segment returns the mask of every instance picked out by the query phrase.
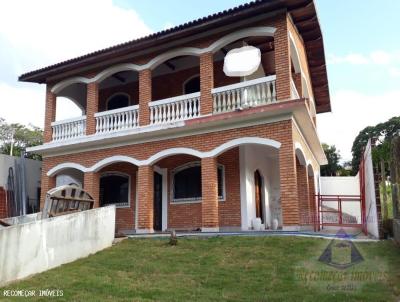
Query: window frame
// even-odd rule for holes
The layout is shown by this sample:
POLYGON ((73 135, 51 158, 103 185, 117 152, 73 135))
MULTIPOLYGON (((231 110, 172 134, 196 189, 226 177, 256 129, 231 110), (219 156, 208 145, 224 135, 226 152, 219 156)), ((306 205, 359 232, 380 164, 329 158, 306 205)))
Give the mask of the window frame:
MULTIPOLYGON (((186 169, 199 166, 201 170, 201 162, 199 161, 192 161, 179 166, 173 169, 170 176, 171 177, 170 186, 170 203, 175 204, 201 203, 203 197, 186 198, 182 198, 176 199, 175 196, 175 174, 176 174, 186 169)), ((226 200, 226 191, 225 166, 222 164, 218 164, 218 169, 222 169, 222 196, 218 196, 218 201, 222 202, 226 200)))
MULTIPOLYGON (((127 97, 128 99, 128 105, 126 107, 128 107, 130 106, 131 102, 131 97, 128 93, 124 92, 117 92, 115 93, 114 93, 106 99, 106 111, 114 110, 116 109, 109 109, 109 103, 111 99, 119 95, 122 95, 127 97)), ((121 108, 125 108, 125 107, 121 107, 121 108)))
MULTIPOLYGON (((115 205, 117 209, 118 208, 130 208, 131 206, 131 175, 129 175, 129 174, 117 171, 108 171, 103 173, 100 175, 99 188, 99 192, 100 190, 100 184, 101 178, 107 177, 110 176, 115 176, 124 177, 128 179, 128 202, 126 203, 122 203, 106 204, 109 205, 115 205)), ((99 195, 99 206, 100 204, 100 193, 99 195)))

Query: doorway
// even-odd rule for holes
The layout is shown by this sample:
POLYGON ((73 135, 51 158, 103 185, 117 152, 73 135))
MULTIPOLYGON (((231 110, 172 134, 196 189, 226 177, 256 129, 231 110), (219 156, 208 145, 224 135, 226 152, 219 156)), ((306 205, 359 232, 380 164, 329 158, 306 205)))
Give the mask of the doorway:
POLYGON ((156 231, 161 231, 162 229, 162 205, 163 187, 162 189, 163 178, 162 174, 158 173, 159 172, 154 172, 154 207, 153 216, 154 214, 153 221, 153 229, 156 231))
POLYGON ((262 182, 262 177, 259 171, 257 169, 254 174, 255 197, 256 214, 256 218, 260 218, 261 219, 261 223, 264 224, 263 201, 262 186, 263 180, 262 182))

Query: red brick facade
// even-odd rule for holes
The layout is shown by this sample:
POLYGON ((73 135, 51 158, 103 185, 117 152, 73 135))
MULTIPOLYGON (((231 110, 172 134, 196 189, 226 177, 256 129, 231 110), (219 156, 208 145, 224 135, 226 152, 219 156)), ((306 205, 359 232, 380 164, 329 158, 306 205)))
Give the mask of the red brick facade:
MULTIPOLYGON (((195 229, 216 230, 223 227, 233 227, 240 228, 242 223, 241 200, 240 150, 237 145, 213 156, 197 157, 185 154, 170 155, 150 164, 135 166, 128 162, 113 163, 99 170, 84 173, 84 187, 96 201, 95 206, 99 206, 100 177, 102 173, 116 171, 130 175, 130 207, 118 208, 116 222, 118 231, 135 228, 139 231, 145 232, 153 230, 154 208, 154 166, 167 170, 167 207, 168 211, 167 222, 168 228, 177 229, 195 229), (171 199, 171 170, 191 161, 201 162, 202 201, 189 203, 174 203, 171 199), (217 172, 218 164, 224 165, 226 195, 223 201, 218 200, 217 172)), ((113 156, 125 156, 141 161, 147 160, 158 153, 173 148, 189 148, 198 152, 211 152, 222 144, 246 137, 267 139, 280 143, 278 161, 279 161, 280 197, 282 212, 283 226, 292 227, 307 224, 307 218, 313 210, 310 193, 315 183, 309 179, 306 166, 299 165, 295 152, 295 142, 300 144, 305 151, 305 156, 311 159, 314 166, 318 166, 304 138, 297 128, 292 117, 283 117, 274 121, 251 123, 246 126, 212 130, 207 133, 188 134, 138 142, 133 138, 131 143, 116 145, 102 145, 89 151, 77 149, 69 154, 45 156, 43 162, 42 189, 41 207, 46 192, 55 185, 55 177, 45 174, 51 169, 60 164, 73 162, 89 169, 100 161, 113 156)), ((198 66, 180 70, 170 75, 153 76, 157 68, 135 71, 139 80, 111 88, 101 88, 101 83, 94 82, 87 84, 86 111, 86 135, 94 135, 96 131, 95 113, 107 109, 106 99, 118 92, 127 93, 131 100, 129 105, 139 104, 139 126, 147 129, 150 122, 149 102, 183 94, 183 83, 192 76, 200 75, 200 114, 202 118, 213 115, 213 103, 212 88, 240 82, 241 78, 230 78, 225 76, 222 70, 222 61, 216 61, 216 53, 208 52, 198 55, 198 66)), ((292 67, 288 32, 293 31, 293 35, 297 35, 286 13, 282 13, 268 19, 248 24, 248 26, 270 26, 276 28, 273 39, 271 53, 262 55, 262 66, 266 75, 276 74, 276 94, 278 102, 288 101, 291 96, 291 80, 293 79, 300 94, 302 89, 300 76, 292 73, 292 67)), ((56 96, 51 92, 49 82, 46 99, 45 142, 51 142, 51 123, 55 117, 56 96)), ((207 47, 226 34, 239 29, 239 25, 233 24, 231 28, 207 37, 184 43, 179 47, 207 47)), ((162 49, 156 52, 112 64, 123 63, 144 64, 168 50, 162 49)), ((92 78, 106 67, 103 66, 78 75, 92 78)), ((306 76, 309 76, 304 52, 301 63, 307 71, 306 76)), ((234 113, 237 119, 248 117, 239 111, 234 113)), ((225 121, 229 116, 220 118, 225 121)), ((295 43, 302 43, 298 38, 295 43)), ((285 102, 278 106, 285 106, 285 102)))

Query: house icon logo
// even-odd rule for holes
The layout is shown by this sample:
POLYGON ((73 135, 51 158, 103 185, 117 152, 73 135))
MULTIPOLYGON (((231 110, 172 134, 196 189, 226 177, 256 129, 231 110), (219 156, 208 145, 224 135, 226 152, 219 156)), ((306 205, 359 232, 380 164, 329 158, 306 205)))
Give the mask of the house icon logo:
POLYGON ((332 240, 319 258, 319 261, 338 269, 345 269, 365 260, 354 244, 349 238, 350 238, 342 228, 336 235, 335 239, 332 240))

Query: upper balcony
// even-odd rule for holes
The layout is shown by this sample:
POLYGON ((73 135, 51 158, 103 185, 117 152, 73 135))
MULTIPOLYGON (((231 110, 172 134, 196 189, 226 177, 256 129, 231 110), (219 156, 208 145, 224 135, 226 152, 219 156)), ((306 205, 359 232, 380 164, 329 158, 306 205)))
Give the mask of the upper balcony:
POLYGON ((204 50, 198 48, 186 47, 162 53, 151 59, 147 64, 139 65, 128 63, 113 65, 99 71, 90 77, 75 77, 64 80, 48 87, 46 106, 45 144, 67 145, 79 142, 99 140, 109 137, 156 131, 173 127, 184 127, 187 121, 234 112, 253 112, 275 103, 308 98, 308 109, 311 120, 316 116, 315 107, 307 79, 301 69, 299 60, 292 43, 282 43, 283 39, 275 40, 274 31, 268 32, 264 27, 264 32, 259 28, 235 32, 216 41, 204 50), (248 77, 227 77, 223 71, 224 57, 231 50, 249 45, 256 47, 261 51, 261 62, 257 70, 248 77), (65 98, 74 103, 81 110, 81 116, 55 121, 57 105, 61 98, 65 98), (289 46, 289 54, 282 50, 289 46))

